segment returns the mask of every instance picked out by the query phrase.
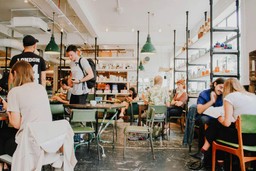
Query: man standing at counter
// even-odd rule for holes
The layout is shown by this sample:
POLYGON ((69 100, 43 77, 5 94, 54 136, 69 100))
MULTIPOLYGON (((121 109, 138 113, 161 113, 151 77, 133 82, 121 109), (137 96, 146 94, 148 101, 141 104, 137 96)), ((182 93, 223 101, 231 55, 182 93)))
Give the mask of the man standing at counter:
MULTIPOLYGON (((37 45, 35 44, 39 41, 30 35, 26 35, 23 39, 23 43, 24 49, 21 54, 20 54, 13 56, 10 62, 10 68, 18 61, 23 60, 27 62, 32 66, 34 73, 34 82, 41 84, 45 87, 46 83, 46 75, 45 71, 46 69, 46 65, 44 59, 40 56, 34 53, 37 49, 37 45)), ((8 81, 9 85, 9 89, 10 91, 12 80, 13 82, 12 74, 9 74, 9 79, 8 81)))
POLYGON ((79 52, 76 46, 74 45, 69 45, 66 51, 69 58, 71 60, 70 65, 72 76, 73 88, 71 93, 70 104, 85 104, 88 94, 89 90, 86 82, 94 77, 94 74, 91 67, 86 58, 82 58, 79 56, 79 52))

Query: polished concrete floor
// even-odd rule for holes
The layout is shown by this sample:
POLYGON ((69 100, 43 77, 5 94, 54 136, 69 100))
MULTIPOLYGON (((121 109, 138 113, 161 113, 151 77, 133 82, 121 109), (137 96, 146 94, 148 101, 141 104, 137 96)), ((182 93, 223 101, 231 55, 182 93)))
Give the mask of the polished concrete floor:
MULTIPOLYGON (((183 133, 181 133, 179 125, 174 123, 171 124, 171 136, 170 140, 164 139, 161 147, 160 139, 154 140, 154 146, 156 159, 154 161, 152 158, 151 152, 148 141, 146 140, 128 141, 129 148, 126 149, 126 154, 124 158, 123 153, 123 130, 125 126, 129 125, 129 123, 118 123, 118 139, 114 149, 111 144, 103 144, 105 151, 106 157, 101 157, 101 160, 98 160, 96 146, 92 145, 89 152, 87 150, 87 146, 82 146, 76 150, 76 155, 78 162, 75 168, 75 171, 157 171, 155 170, 164 171, 184 171, 189 170, 187 166, 190 162, 194 160, 189 156, 188 149, 181 146, 182 143, 183 133)), ((102 139, 106 140, 107 139, 111 140, 111 127, 103 133, 102 139)))

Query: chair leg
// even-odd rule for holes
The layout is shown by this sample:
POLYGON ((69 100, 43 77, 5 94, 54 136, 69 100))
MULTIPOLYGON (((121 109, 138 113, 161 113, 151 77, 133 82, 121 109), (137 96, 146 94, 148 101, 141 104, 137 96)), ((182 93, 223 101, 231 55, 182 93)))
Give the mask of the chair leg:
POLYGON ((233 164, 232 158, 232 154, 230 154, 230 171, 232 171, 232 162, 233 164))
POLYGON ((124 142, 123 155, 124 159, 125 158, 126 146, 126 140, 127 136, 125 132, 124 135, 124 142))
POLYGON ((100 160, 100 156, 99 143, 99 135, 97 135, 96 138, 97 149, 98 155, 98 160, 100 160))
POLYGON ((215 171, 216 155, 216 147, 213 141, 212 146, 212 171, 215 171))
POLYGON ((154 150, 153 143, 152 134, 150 134, 150 139, 151 149, 153 160, 155 160, 154 150))
POLYGON ((240 155, 239 159, 240 161, 240 167, 241 171, 246 171, 245 167, 245 163, 243 158, 244 157, 240 155))
POLYGON ((112 127, 113 125, 112 134, 112 147, 115 148, 115 127, 113 123, 112 127))

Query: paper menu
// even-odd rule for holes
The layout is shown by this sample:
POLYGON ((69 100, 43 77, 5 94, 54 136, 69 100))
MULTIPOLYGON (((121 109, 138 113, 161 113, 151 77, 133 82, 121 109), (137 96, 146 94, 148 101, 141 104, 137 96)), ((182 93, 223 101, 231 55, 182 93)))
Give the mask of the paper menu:
POLYGON ((217 118, 220 116, 224 116, 224 110, 223 106, 217 107, 211 107, 213 106, 210 107, 206 110, 203 112, 203 114, 208 115, 212 117, 217 118))

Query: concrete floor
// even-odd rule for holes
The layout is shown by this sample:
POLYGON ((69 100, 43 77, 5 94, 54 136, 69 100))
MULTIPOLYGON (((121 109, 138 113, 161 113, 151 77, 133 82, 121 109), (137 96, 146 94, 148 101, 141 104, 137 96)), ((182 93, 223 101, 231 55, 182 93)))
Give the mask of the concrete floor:
MULTIPOLYGON (((118 142, 117 140, 114 150, 111 144, 104 144, 105 151, 106 157, 98 161, 97 154, 96 146, 92 145, 88 154, 87 146, 83 146, 77 149, 76 155, 78 162, 75 168, 75 171, 153 171, 157 170, 164 171, 184 171, 188 170, 187 165, 193 160, 189 155, 188 148, 182 148, 181 144, 182 144, 183 133, 181 133, 179 125, 172 123, 171 126, 171 138, 169 141, 165 139, 163 140, 163 144, 161 147, 159 139, 154 141, 154 145, 156 160, 152 159, 151 151, 149 145, 149 143, 145 140, 132 141, 128 141, 129 147, 127 149, 125 159, 123 156, 123 130, 125 126, 129 125, 129 123, 118 123, 118 142)), ((111 127, 103 133, 102 139, 107 140, 107 139, 111 140, 111 127)))

